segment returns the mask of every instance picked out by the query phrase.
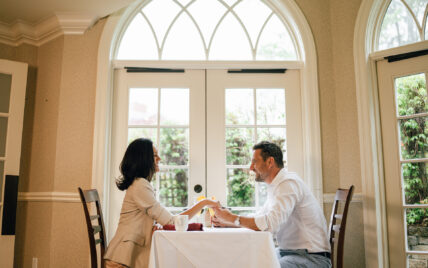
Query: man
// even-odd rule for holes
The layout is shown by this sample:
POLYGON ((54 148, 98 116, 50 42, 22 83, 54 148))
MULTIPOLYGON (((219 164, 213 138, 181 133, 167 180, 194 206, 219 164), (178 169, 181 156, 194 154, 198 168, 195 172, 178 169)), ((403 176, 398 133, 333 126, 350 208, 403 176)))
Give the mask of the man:
POLYGON ((331 267, 330 254, 330 247, 327 236, 327 226, 325 218, 317 200, 309 189, 296 173, 288 172, 284 169, 282 150, 272 142, 260 142, 253 147, 253 156, 250 169, 256 174, 256 181, 267 183, 268 195, 267 200, 263 207, 252 217, 237 216, 226 209, 215 208, 215 216, 212 222, 216 225, 230 225, 252 229, 258 231, 269 231, 276 237, 279 247, 279 259, 281 267, 331 267))

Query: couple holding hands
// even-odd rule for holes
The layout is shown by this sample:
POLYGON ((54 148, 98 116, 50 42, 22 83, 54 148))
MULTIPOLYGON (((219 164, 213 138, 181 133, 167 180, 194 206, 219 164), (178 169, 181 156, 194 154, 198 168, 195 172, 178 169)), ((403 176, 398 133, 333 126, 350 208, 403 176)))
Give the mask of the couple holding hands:
MULTIPOLYGON (((277 250, 279 260, 281 267, 331 267, 330 256, 330 246, 327 236, 327 224, 318 202, 300 177, 296 173, 288 172, 284 169, 282 150, 272 142, 260 142, 253 147, 253 155, 250 170, 256 173, 256 181, 267 183, 268 197, 263 207, 252 216, 246 217, 233 214, 228 209, 222 208, 218 202, 204 198, 180 215, 188 215, 189 219, 196 215, 202 208, 209 207, 214 209, 213 225, 218 226, 241 227, 259 231, 270 231, 276 238, 279 246, 277 250)), ((119 190, 127 190, 122 206, 119 223, 116 233, 109 245, 105 255, 106 267, 148 267, 152 233, 156 222, 161 225, 173 224, 173 215, 156 200, 154 189, 150 183, 154 175, 159 169, 158 164, 161 159, 151 140, 140 138, 129 144, 120 166, 121 176, 116 183, 119 190)))

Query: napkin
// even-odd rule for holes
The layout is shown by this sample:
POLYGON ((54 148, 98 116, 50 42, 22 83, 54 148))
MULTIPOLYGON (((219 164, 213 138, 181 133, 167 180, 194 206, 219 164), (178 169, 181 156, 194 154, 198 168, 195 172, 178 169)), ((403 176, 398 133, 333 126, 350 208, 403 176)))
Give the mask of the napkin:
MULTIPOLYGON (((200 223, 190 223, 189 222, 187 231, 203 231, 203 225, 200 223)), ((175 225, 169 224, 163 226, 163 230, 171 231, 175 231, 175 225)))

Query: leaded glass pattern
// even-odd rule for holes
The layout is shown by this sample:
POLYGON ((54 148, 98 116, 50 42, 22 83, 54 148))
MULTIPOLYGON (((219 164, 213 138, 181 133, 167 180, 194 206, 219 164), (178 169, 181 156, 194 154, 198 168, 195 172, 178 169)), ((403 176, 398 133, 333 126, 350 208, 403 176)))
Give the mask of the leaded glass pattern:
POLYGON ((392 0, 384 16, 378 41, 378 49, 381 50, 401 46, 408 44, 426 40, 427 36, 427 22, 428 0, 392 0))
POLYGON ((263 0, 190 0, 186 1, 180 0, 153 0, 146 3, 133 18, 123 34, 118 49, 116 58, 120 60, 246 60, 250 61, 259 60, 297 60, 298 58, 294 42, 286 25, 272 8, 263 0))

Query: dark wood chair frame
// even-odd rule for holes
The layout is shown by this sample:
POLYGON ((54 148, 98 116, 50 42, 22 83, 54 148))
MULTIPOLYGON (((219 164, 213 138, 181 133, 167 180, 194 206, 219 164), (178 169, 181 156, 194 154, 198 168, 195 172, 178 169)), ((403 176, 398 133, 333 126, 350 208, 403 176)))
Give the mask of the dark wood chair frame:
POLYGON ((100 201, 97 189, 82 190, 79 186, 78 189, 83 207, 85 216, 88 234, 90 247, 91 259, 91 268, 98 268, 98 261, 97 254, 96 245, 100 244, 100 258, 101 268, 105 268, 105 262, 103 258, 105 253, 106 243, 105 230, 102 213, 100 201), (91 203, 95 203, 96 209, 96 215, 90 215, 88 205, 91 203), (92 222, 93 220, 97 220, 97 225, 93 225, 92 222), (97 240, 95 236, 99 232, 99 237, 97 240))
POLYGON ((329 229, 329 238, 331 249, 331 256, 332 268, 343 268, 344 247, 345 233, 348 212, 349 206, 353 195, 354 187, 353 185, 348 189, 337 189, 333 205, 332 210, 329 229), (344 206, 342 214, 338 214, 338 208, 340 202, 344 202, 344 206), (336 241, 337 243, 337 252, 336 263, 334 263, 334 246, 336 241), (342 222, 337 223, 338 218, 342 222))

